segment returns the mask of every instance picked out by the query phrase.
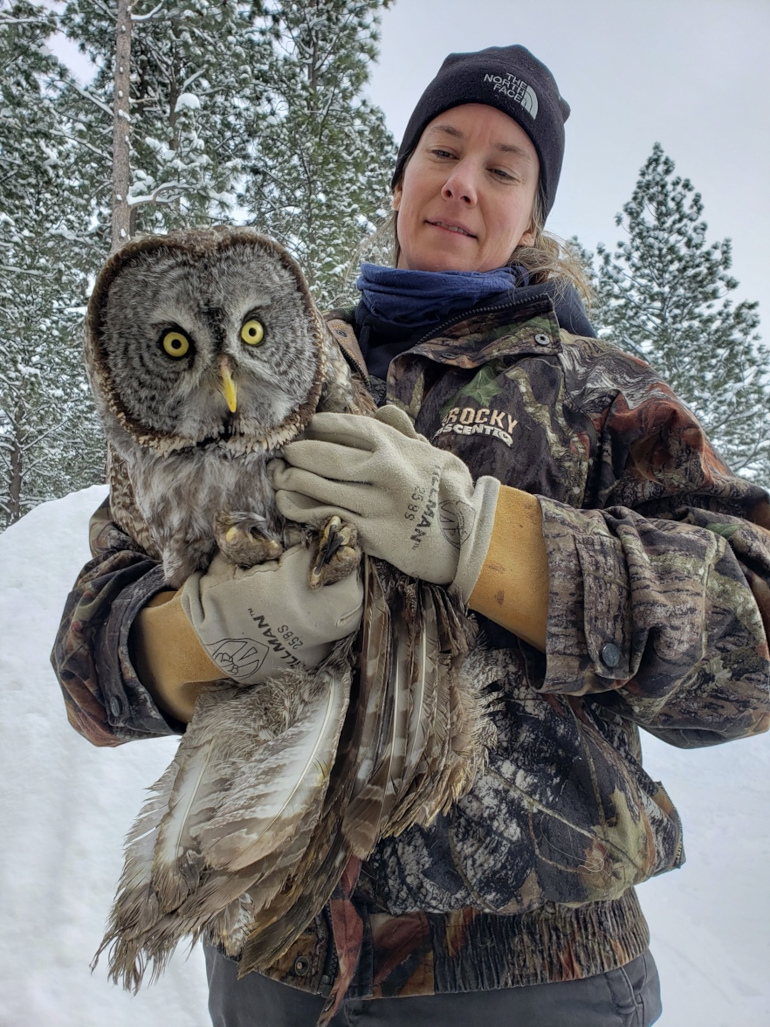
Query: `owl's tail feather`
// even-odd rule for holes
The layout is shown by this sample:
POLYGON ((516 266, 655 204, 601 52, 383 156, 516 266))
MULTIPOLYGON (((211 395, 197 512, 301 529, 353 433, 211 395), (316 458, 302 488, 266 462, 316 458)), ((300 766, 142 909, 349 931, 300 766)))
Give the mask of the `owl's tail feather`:
POLYGON ((347 708, 350 688, 349 665, 346 675, 329 666, 311 675, 295 673, 251 690, 215 686, 203 693, 174 761, 158 783, 130 835, 125 867, 107 931, 96 958, 109 946, 111 978, 136 991, 149 966, 155 979, 162 971, 181 938, 213 937, 232 953, 237 951, 255 914, 272 903, 298 865, 317 826, 347 708))
POLYGON ((318 839, 314 839, 307 851, 310 857, 307 865, 301 865, 287 894, 252 920, 239 964, 239 977, 255 970, 265 970, 286 952, 299 937, 313 918, 318 915, 329 900, 351 855, 337 823, 328 834, 331 841, 322 860, 318 860, 318 839))
POLYGON ((382 827, 382 834, 400 833, 402 822, 405 826, 410 822, 408 810, 410 797, 421 792, 426 783, 428 759, 431 748, 436 742, 440 684, 440 655, 438 649, 438 631, 436 609, 430 593, 426 592, 423 597, 421 622, 416 630, 413 647, 415 660, 414 674, 410 690, 409 719, 407 727, 406 751, 402 779, 387 821, 382 827))
MULTIPOLYGON (((372 720, 372 709, 378 696, 371 694, 375 684, 375 677, 362 672, 352 683, 352 693, 321 815, 300 863, 287 882, 287 886, 275 899, 253 918, 239 966, 239 975, 266 968, 289 949, 310 922, 328 902, 347 865, 351 850, 342 828, 343 815, 348 805, 362 760, 368 755, 363 743, 366 733, 378 727, 372 720)), ((347 682, 351 681, 351 655, 344 645, 337 653, 340 670, 347 682)), ((374 607, 377 611, 377 598, 381 596, 381 583, 370 576, 367 583, 374 588, 374 607)), ((390 616, 386 606, 378 608, 379 616, 390 616)), ((366 617, 370 616, 372 603, 365 603, 366 617)), ((379 664, 370 650, 369 657, 373 666, 379 664)))
POLYGON ((353 761, 351 797, 343 816, 342 830, 354 854, 364 859, 370 854, 379 834, 379 816, 382 805, 382 780, 378 773, 386 744, 391 740, 394 713, 393 674, 398 672, 394 667, 393 622, 387 587, 387 571, 374 560, 367 558, 364 563, 364 617, 361 634, 360 671, 361 690, 358 701, 363 713, 358 731, 357 748, 353 761))
POLYGON ((486 760, 492 736, 487 715, 488 699, 474 678, 473 661, 467 659, 475 638, 475 628, 458 599, 443 589, 405 576, 373 560, 367 560, 365 573, 366 617, 362 634, 361 673, 367 700, 367 712, 352 797, 344 815, 343 830, 355 855, 366 860, 380 836, 401 832, 414 824, 427 825, 469 789, 486 760))
MULTIPOLYGON (((253 929, 253 924, 258 917, 265 916, 286 889, 287 869, 283 866, 278 866, 242 894, 208 922, 205 929, 206 940, 215 945, 221 945, 228 956, 238 956, 243 950, 253 929)), ((286 852, 287 864, 298 863, 308 846, 309 832, 304 832, 292 841, 286 852)))
POLYGON ((482 664, 479 654, 483 651, 478 641, 468 650, 473 639, 472 628, 457 630, 457 614, 448 595, 432 586, 422 585, 431 590, 437 616, 436 625, 441 643, 431 654, 432 673, 430 677, 435 686, 435 702, 426 705, 425 725, 428 736, 414 778, 387 827, 386 833, 398 835, 414 824, 428 826, 439 813, 446 813, 453 803, 466 794, 485 765, 497 737, 489 715, 494 706, 494 696, 486 691, 482 664))

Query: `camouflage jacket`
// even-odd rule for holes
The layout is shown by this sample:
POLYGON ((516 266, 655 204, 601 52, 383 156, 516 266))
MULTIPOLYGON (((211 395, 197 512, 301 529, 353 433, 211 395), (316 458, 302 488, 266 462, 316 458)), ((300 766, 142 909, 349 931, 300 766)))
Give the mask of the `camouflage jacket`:
MULTIPOLYGON (((731 474, 711 448, 694 416, 647 365, 595 339, 574 337, 559 328, 549 297, 528 295, 528 299, 457 316, 391 362, 387 397, 406 409, 433 444, 457 452, 477 476, 488 474, 539 497, 550 572, 547 651, 542 654, 490 622, 483 624, 490 647, 483 687, 496 691, 498 746, 471 792, 428 829, 417 828, 378 844, 347 901, 356 911, 357 927, 350 932, 356 967, 348 994, 372 997, 486 989, 586 977, 625 964, 646 949, 649 934, 632 885, 684 862, 680 821, 663 787, 649 778, 641 766, 639 726, 678 746, 700 746, 758 733, 770 727, 770 503, 765 491, 731 474)), ((110 522, 107 507, 92 519, 93 560, 83 570, 68 601, 53 654, 73 726, 96 744, 115 744, 172 730, 135 676, 127 636, 136 611, 163 585, 159 569, 110 522)), ((335 899, 273 969, 274 977, 307 990, 328 992, 345 948, 345 917, 335 899)), ((329 324, 348 354, 357 347, 350 319, 336 311, 329 324)))

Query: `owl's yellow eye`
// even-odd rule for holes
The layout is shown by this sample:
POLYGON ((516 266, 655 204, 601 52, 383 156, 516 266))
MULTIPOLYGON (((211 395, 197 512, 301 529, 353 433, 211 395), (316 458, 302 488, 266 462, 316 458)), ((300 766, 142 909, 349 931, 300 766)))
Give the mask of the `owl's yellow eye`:
POLYGON ((240 336, 243 342, 251 346, 255 346, 261 343, 264 337, 264 329, 261 323, 257 320, 253 318, 246 321, 241 328, 240 336))
POLYGON ((165 333, 162 339, 162 348, 167 355, 173 358, 179 358, 183 357, 189 352, 190 346, 190 341, 184 334, 178 331, 170 331, 165 333))

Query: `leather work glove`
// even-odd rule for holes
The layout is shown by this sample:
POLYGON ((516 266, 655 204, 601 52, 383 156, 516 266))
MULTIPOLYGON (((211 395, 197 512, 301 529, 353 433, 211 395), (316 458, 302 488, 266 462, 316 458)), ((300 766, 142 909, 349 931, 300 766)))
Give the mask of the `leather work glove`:
POLYGON ((369 554, 385 560, 407 574, 437 584, 455 584, 466 603, 479 576, 489 547, 500 483, 494 477, 482 477, 475 483, 465 463, 453 454, 433 447, 425 438, 417 434, 408 416, 395 406, 385 406, 372 418, 349 414, 323 413, 314 415, 302 439, 284 446, 285 461, 272 461, 269 468, 279 510, 286 518, 318 526, 334 513, 356 526, 363 549, 369 554))
POLYGON ((191 574, 181 589, 181 606, 205 649, 222 674, 242 684, 260 683, 288 668, 317 666, 330 651, 333 643, 356 631, 362 618, 363 587, 358 574, 352 574, 335 583, 313 591, 308 584, 308 576, 315 554, 303 546, 293 546, 278 559, 244 570, 217 554, 207 572, 191 574))
POLYGON ((139 676, 162 707, 180 721, 188 723, 204 683, 227 677, 243 685, 259 684, 291 667, 316 667, 330 651, 334 643, 357 630, 362 616, 363 588, 358 573, 312 591, 307 580, 315 553, 299 545, 289 548, 279 559, 245 570, 235 566, 219 553, 206 572, 191 574, 178 593, 163 593, 142 610, 131 633, 139 676))

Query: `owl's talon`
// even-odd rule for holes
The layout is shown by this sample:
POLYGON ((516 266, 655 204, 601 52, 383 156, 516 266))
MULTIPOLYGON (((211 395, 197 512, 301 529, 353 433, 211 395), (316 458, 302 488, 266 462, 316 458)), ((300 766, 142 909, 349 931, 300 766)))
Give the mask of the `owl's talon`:
POLYGON ((354 526, 341 520, 336 514, 329 519, 318 539, 318 550, 316 560, 311 568, 309 578, 309 586, 314 589, 340 580, 357 568, 360 562, 361 552, 357 545, 357 532, 354 526))
POLYGON ((266 535, 264 529, 264 519, 255 514, 222 512, 216 516, 214 526, 214 535, 220 551, 232 562, 242 567, 247 568, 272 560, 278 559, 284 551, 281 543, 266 535))

